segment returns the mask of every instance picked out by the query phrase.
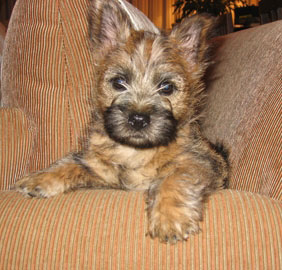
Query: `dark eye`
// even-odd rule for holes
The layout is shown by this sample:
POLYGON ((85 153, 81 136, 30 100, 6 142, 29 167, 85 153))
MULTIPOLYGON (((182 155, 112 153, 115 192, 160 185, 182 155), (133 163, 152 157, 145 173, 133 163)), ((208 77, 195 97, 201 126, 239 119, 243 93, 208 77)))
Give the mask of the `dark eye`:
POLYGON ((162 82, 158 85, 159 91, 160 94, 163 95, 169 96, 170 95, 174 92, 175 88, 175 86, 172 82, 168 81, 164 81, 162 82))
POLYGON ((110 81, 112 85, 113 88, 118 91, 123 91, 127 89, 126 86, 127 82, 125 81, 127 80, 122 77, 115 77, 110 80, 110 81))

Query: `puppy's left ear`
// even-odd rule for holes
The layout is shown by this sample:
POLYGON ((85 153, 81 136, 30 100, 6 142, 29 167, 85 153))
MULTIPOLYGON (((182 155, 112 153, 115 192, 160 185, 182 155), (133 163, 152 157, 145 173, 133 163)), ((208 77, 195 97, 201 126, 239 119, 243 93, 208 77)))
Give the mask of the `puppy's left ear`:
POLYGON ((170 37, 176 42, 178 46, 182 51, 187 61, 193 66, 198 65, 200 69, 204 71, 206 66, 207 66, 208 60, 209 39, 212 37, 215 23, 215 19, 208 15, 195 15, 185 19, 179 24, 174 27, 171 32, 170 37))

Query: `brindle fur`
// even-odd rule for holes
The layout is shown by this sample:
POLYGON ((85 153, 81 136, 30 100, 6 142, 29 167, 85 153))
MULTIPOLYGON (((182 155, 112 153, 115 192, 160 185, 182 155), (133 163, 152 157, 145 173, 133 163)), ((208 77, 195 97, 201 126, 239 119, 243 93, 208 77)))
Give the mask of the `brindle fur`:
POLYGON ((93 91, 93 121, 87 149, 79 153, 71 154, 47 168, 27 176, 16 183, 17 190, 29 197, 48 197, 79 188, 110 188, 130 190, 145 190, 147 195, 148 233, 153 237, 159 237, 161 241, 174 242, 187 239, 188 235, 199 231, 199 222, 202 218, 203 203, 209 193, 223 188, 228 175, 228 164, 224 158, 201 134, 197 121, 199 104, 202 104, 203 88, 202 78, 208 64, 207 57, 209 34, 213 26, 213 20, 206 16, 195 16, 185 20, 169 33, 156 34, 144 31, 135 31, 128 17, 120 8, 116 1, 95 0, 90 4, 90 38, 96 66, 95 87, 93 91), (162 82, 173 86, 173 92, 168 94, 162 92, 162 82), (128 120, 133 114, 133 121, 128 120), (117 78, 122 78, 121 84, 117 78), (145 115, 146 121, 142 120, 145 115))

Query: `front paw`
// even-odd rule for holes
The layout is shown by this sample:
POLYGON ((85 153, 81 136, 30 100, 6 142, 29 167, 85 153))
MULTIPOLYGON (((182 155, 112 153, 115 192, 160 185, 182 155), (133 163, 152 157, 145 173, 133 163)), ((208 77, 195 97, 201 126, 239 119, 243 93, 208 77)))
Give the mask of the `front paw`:
POLYGON ((173 244, 179 241, 187 240, 190 234, 194 234, 199 232, 200 213, 195 214, 198 218, 192 218, 190 211, 186 207, 178 206, 171 206, 167 205, 157 207, 150 212, 149 213, 149 235, 153 238, 158 237, 161 242, 168 242, 173 244))
POLYGON ((40 173, 35 173, 27 176, 17 182, 16 181, 15 188, 16 190, 21 193, 26 197, 32 198, 33 197, 49 198, 63 192, 64 190, 64 186, 62 182, 56 180, 56 178, 52 173, 42 172, 38 172, 40 173))

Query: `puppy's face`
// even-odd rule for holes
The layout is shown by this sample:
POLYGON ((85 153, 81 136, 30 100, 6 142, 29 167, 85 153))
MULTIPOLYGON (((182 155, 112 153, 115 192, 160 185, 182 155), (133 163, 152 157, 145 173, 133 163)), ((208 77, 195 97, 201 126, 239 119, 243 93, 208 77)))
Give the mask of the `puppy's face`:
POLYGON ((116 48, 109 53, 101 66, 104 70, 100 73, 97 92, 100 99, 99 108, 102 108, 104 118, 105 128, 111 138, 121 143, 140 148, 166 145, 175 138, 179 122, 188 113, 189 107, 187 105, 189 96, 185 90, 190 85, 184 71, 185 66, 179 58, 176 49, 173 48, 167 38, 154 35, 148 32, 137 32, 130 36, 125 44, 116 48))
POLYGON ((201 39, 205 43, 206 37, 203 33, 211 21, 206 18, 193 19, 189 22, 184 23, 169 34, 158 34, 147 31, 135 31, 129 19, 119 6, 116 1, 110 1, 106 4, 101 1, 94 1, 91 6, 90 15, 91 22, 90 27, 90 33, 97 64, 96 83, 96 88, 94 93, 96 113, 100 115, 106 131, 111 138, 117 142, 137 148, 147 148, 169 144, 177 135, 178 129, 193 119, 196 105, 199 101, 199 94, 202 90, 201 77, 205 68, 204 56, 207 45, 205 44, 203 49, 200 44, 201 39))

